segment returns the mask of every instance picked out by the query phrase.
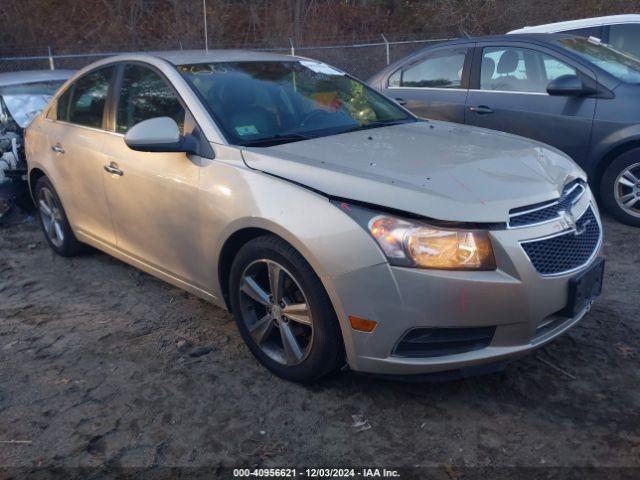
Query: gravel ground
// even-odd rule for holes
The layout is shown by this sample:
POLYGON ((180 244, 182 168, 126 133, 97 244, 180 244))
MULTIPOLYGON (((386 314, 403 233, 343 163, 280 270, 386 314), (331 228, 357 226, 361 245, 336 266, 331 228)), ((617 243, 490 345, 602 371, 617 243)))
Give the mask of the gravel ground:
POLYGON ((314 385, 303 386, 282 381, 258 365, 241 341, 229 314, 95 250, 73 259, 60 258, 50 250, 35 223, 0 227, 0 466, 36 467, 219 466, 437 466, 437 478, 458 478, 465 467, 489 466, 640 467, 640 340, 640 247, 640 231, 606 219, 605 254, 608 262, 604 292, 588 316, 570 332, 497 374, 445 383, 399 383, 340 372, 314 385), (372 428, 362 431, 354 427, 352 415, 362 415, 372 428))

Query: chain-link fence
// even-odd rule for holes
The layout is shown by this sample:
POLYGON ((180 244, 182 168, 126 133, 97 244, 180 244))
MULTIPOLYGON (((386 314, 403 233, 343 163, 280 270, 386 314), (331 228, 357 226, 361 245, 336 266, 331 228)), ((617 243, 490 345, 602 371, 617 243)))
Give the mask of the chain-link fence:
POLYGON ((303 47, 294 49, 297 55, 316 59, 335 66, 361 79, 366 79, 387 65, 396 61, 426 46, 446 40, 447 39, 424 39, 403 41, 363 43, 348 45, 313 47, 303 47))
MULTIPOLYGON (((361 79, 366 79, 385 66, 417 50, 447 39, 422 39, 388 42, 386 41, 340 45, 314 46, 291 46, 279 48, 252 48, 258 50, 289 54, 293 52, 297 55, 319 60, 337 67, 361 79)), ((114 50, 109 52, 91 53, 77 53, 55 52, 45 46, 39 49, 19 50, 15 56, 0 56, 0 72, 47 69, 77 69, 102 58, 124 52, 123 50, 114 50)), ((154 45, 154 48, 147 50, 174 50, 185 49, 190 46, 178 45, 154 45)))

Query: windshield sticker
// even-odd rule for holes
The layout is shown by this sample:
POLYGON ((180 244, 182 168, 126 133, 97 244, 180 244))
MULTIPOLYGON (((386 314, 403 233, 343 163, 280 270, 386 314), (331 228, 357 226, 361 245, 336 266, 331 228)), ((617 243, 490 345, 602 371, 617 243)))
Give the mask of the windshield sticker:
POLYGON ((320 73, 330 75, 337 75, 342 76, 345 74, 337 70, 326 64, 318 62, 308 61, 299 61, 302 65, 317 73, 320 73))
POLYGON ((248 125, 244 126, 240 126, 234 128, 239 135, 243 136, 255 134, 259 133, 257 128, 253 125, 248 125))

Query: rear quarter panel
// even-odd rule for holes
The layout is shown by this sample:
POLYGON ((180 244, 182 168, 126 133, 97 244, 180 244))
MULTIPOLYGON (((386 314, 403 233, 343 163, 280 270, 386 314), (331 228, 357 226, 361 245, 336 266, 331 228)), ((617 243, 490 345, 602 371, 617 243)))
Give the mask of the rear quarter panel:
POLYGON ((31 184, 31 172, 37 169, 44 172, 49 178, 50 162, 50 156, 48 146, 48 139, 44 123, 46 123, 42 115, 38 115, 27 128, 25 132, 25 152, 29 174, 30 191, 32 192, 35 185, 31 184))

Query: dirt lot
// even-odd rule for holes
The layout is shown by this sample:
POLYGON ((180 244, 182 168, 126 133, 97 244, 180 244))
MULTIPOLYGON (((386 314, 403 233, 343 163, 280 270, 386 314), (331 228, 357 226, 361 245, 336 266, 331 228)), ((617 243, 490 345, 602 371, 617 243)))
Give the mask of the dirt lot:
POLYGON ((71 259, 58 258, 48 247, 35 223, 0 228, 0 466, 289 466, 293 465, 366 466, 438 466, 437 476, 455 478, 464 466, 640 466, 640 231, 606 220, 605 254, 608 262, 604 294, 581 324, 555 342, 507 368, 503 373, 446 383, 417 384, 397 383, 346 373, 337 374, 311 387, 283 382, 260 367, 241 342, 229 314, 96 251, 71 259), (372 427, 361 432, 352 426, 353 414, 363 415, 372 427))

